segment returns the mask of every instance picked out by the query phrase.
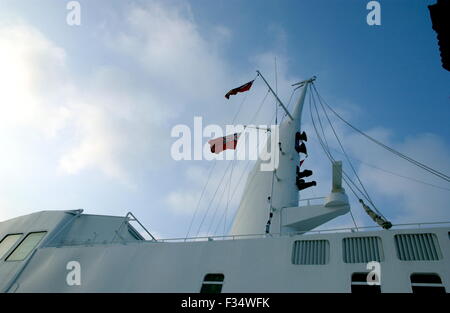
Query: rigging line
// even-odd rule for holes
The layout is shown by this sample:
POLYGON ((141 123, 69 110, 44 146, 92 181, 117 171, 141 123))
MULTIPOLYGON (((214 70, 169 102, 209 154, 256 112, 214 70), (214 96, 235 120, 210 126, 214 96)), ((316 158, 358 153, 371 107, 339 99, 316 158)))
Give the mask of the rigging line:
MULTIPOLYGON (((241 215, 240 214, 245 214, 248 211, 240 211, 236 210, 234 214, 234 216, 233 220, 236 220, 238 224, 239 223, 243 220, 242 218, 240 219, 237 218, 241 215), (239 214, 237 213, 241 213, 239 214)), ((253 179, 257 176, 253 175, 248 185, 251 185, 253 179)), ((270 120, 271 123, 275 118, 275 113, 270 120)), ((246 167, 248 167, 248 165, 250 165, 252 160, 249 160, 247 163, 246 167)), ((233 197, 237 190, 238 186, 237 185, 233 193, 233 197)), ((244 171, 241 176, 242 179, 243 174, 244 176, 245 171, 244 171)), ((216 227, 216 229, 215 234, 218 229, 218 227, 216 227)), ((223 219, 223 214, 222 217, 223 219)), ((241 181, 241 179, 239 180, 241 181)), ((270 93, 270 90, 269 91, 270 93)))
MULTIPOLYGON (((409 180, 414 181, 414 182, 426 185, 443 190, 450 191, 450 188, 448 188, 437 185, 430 183, 411 177, 400 174, 384 169, 372 164, 367 163, 361 160, 354 157, 349 157, 352 159, 368 167, 370 167, 386 173, 395 176, 409 180)), ((333 150, 337 153, 342 153, 332 148, 329 149, 333 150)))
MULTIPOLYGON (((297 89, 298 88, 296 88, 292 90, 288 103, 286 106, 286 109, 289 110, 291 101, 292 101, 293 96, 297 89)), ((282 123, 287 115, 285 112, 282 118, 280 123, 282 123)))
POLYGON ((278 79, 277 64, 277 60, 275 55, 274 57, 275 73, 275 91, 278 95, 278 87, 277 89, 278 83, 278 79))
MULTIPOLYGON (((317 137, 320 144, 321 144, 322 148, 329 159, 332 164, 335 160, 330 152, 325 145, 317 129, 312 112, 312 105, 310 101, 310 111, 312 123, 317 137)), ((343 177, 344 180, 355 196, 359 201, 360 198, 356 193, 352 187, 351 184, 356 188, 367 201, 369 201, 365 196, 364 194, 356 185, 345 171, 343 171, 344 176, 343 177)), ((378 212, 380 216, 384 216, 378 210, 374 207, 378 212)))
MULTIPOLYGON (((234 199, 235 194, 236 194, 238 187, 241 182, 243 177, 246 172, 247 167, 250 165, 252 160, 248 160, 246 165, 240 177, 239 182, 236 186, 230 199, 234 199)), ((256 119, 259 112, 266 100, 270 92, 269 88, 266 94, 262 100, 259 107, 252 120, 250 124, 253 124, 256 119)), ((216 228, 214 232, 214 234, 216 234, 222 219, 223 219, 223 215, 222 215, 216 228)), ((235 221, 238 213, 238 210, 236 210, 234 214, 234 218, 233 218, 235 221)), ((277 114, 275 113, 270 120, 271 121, 272 121, 276 118, 277 114)), ((248 184, 252 184, 251 183, 255 177, 254 175, 248 184)), ((288 101, 290 102, 292 98, 291 94, 291 99, 288 101)), ((295 90, 294 90, 292 94, 295 92, 295 90)), ((240 220, 241 219, 238 220, 238 224, 240 220)), ((226 191, 224 190, 223 194, 226 191)))
POLYGON ((223 211, 222 215, 218 222, 214 231, 213 235, 216 236, 218 230, 222 220, 224 217, 225 211, 223 211))
POLYGON ((234 123, 240 112, 243 106, 243 105, 247 98, 248 94, 249 93, 245 93, 245 94, 238 108, 238 110, 235 114, 233 118, 232 124, 234 124, 234 123))
MULTIPOLYGON (((344 181, 349 188, 352 192, 357 200, 358 202, 360 199, 357 195, 356 193, 346 179, 344 177, 344 181)), ((354 224, 357 230, 358 230, 358 227, 355 219, 353 215, 352 209, 350 207, 350 214, 354 224)))
MULTIPOLYGON (((315 190, 313 187, 312 192, 314 197, 318 197, 317 196, 315 192, 315 190)), ((311 93, 312 95, 311 91, 310 93, 308 93, 309 98, 308 99, 310 104, 311 100, 311 93)), ((311 111, 311 107, 310 105, 310 109, 311 111)), ((322 128, 322 131, 324 134, 323 130, 322 128)), ((295 88, 294 91, 296 90, 295 88)), ((325 140, 325 135, 324 138, 325 140)), ((328 148, 328 143, 327 146, 328 148)))
POLYGON ((352 210, 351 209, 350 207, 349 211, 353 222, 357 231, 359 231, 359 230, 354 217, 353 214, 352 210))
POLYGON ((323 125, 322 121, 320 117, 319 111, 318 111, 315 98, 313 93, 311 91, 313 103, 316 113, 319 123, 322 133, 324 142, 325 142, 328 152, 329 150, 329 145, 327 141, 323 125))
MULTIPOLYGON (((222 221, 223 220, 226 213, 226 211, 224 210, 216 225, 216 227, 213 233, 213 235, 217 235, 218 230, 220 225, 221 225, 222 221)), ((225 193, 226 189, 225 187, 223 194, 222 192, 222 197, 225 193)), ((235 217, 237 213, 237 212, 237 209, 234 215, 235 217)), ((238 221, 239 223, 239 220, 238 221)))
MULTIPOLYGON (((238 183, 234 189, 232 194, 231 197, 231 201, 233 200, 238 189, 238 188, 243 180, 242 178, 246 173, 246 171, 248 167, 252 162, 252 160, 248 160, 246 165, 245 165, 244 169, 241 174, 239 178, 238 183)), ((233 220, 237 219, 236 218, 236 214, 238 213, 238 210, 236 210, 233 216, 233 220)), ((222 200, 224 193, 225 195, 225 190, 223 190, 221 198, 222 200)), ((249 183, 250 185, 253 180, 254 176, 253 176, 249 183)), ((220 225, 220 222, 219 223, 220 225)))
MULTIPOLYGON (((327 113, 324 109, 323 107, 322 107, 329 123, 338 142, 346 158, 352 169, 360 184, 363 189, 363 191, 361 191, 351 179, 349 175, 343 170, 344 175, 347 175, 347 177, 354 185, 354 186, 363 196, 373 207, 378 214, 384 218, 383 214, 379 211, 373 202, 363 184, 356 172, 348 156, 345 151, 341 142, 329 118, 327 113)), ((330 156, 331 152, 329 151, 329 147, 327 146, 330 156)), ((314 101, 313 105, 316 105, 315 101, 314 101)), ((320 120, 320 116, 318 116, 319 121, 320 120)), ((314 95, 313 98, 314 100, 314 95)))
MULTIPOLYGON (((318 131, 313 117, 312 104, 311 98, 311 94, 310 92, 309 104, 311 120, 317 137, 320 144, 326 155, 329 159, 332 164, 334 160, 334 159, 330 152, 325 145, 318 131)), ((358 200, 359 200, 359 198, 356 193, 347 181, 345 177, 343 177, 345 182, 358 200)), ((358 227, 353 215, 351 208, 349 209, 351 217, 356 229, 358 230, 358 227)))
POLYGON ((259 113, 267 98, 270 92, 270 90, 269 89, 260 103, 260 104, 258 108, 250 122, 249 125, 252 125, 256 119, 259 113))
POLYGON ((199 233, 207 215, 209 211, 213 201, 214 200, 218 190, 222 183, 226 175, 231 164, 231 162, 230 162, 225 171, 223 177, 222 175, 221 181, 217 188, 216 189, 210 202, 205 213, 201 222, 199 226, 195 237, 197 237, 199 233))
MULTIPOLYGON (((249 124, 253 124, 255 121, 268 96, 270 92, 268 89, 265 95, 261 101, 257 110, 254 115, 249 124)), ((250 164, 252 160, 248 160, 247 163, 244 168, 243 172, 242 172, 238 183, 234 189, 231 198, 231 200, 233 200, 239 185, 240 185, 241 182, 243 177, 246 172, 246 170, 250 164)), ((224 189, 220 198, 219 203, 220 204, 222 200, 226 190, 224 189)), ((211 222, 214 222, 214 218, 213 221, 211 222)))
MULTIPOLYGON (((224 210, 221 217, 220 218, 213 233, 213 235, 216 235, 221 224, 223 219, 225 218, 224 227, 225 229, 226 222, 226 218, 227 210, 224 210)), ((237 186, 235 188, 231 197, 231 199, 233 199, 239 184, 241 183, 239 182, 237 186)), ((233 216, 233 219, 231 220, 235 220, 238 210, 236 210, 233 216)), ((225 190, 227 189, 224 189, 224 192, 222 193, 222 197, 225 193, 225 190)), ((230 181, 229 188, 231 188, 231 179, 230 181)), ((245 170, 241 176, 245 173, 245 170)), ((224 236, 226 235, 224 230, 224 236)), ((247 165, 251 163, 249 162, 248 162, 247 165)), ((253 179, 249 182, 251 183, 253 179)), ((238 220, 238 224, 239 222, 241 220, 238 220)), ((245 210, 244 213, 246 212, 245 210)))
MULTIPOLYGON (((277 84, 278 86, 277 68, 276 56, 274 57, 275 65, 275 93, 278 98, 278 89, 277 84)), ((275 101, 276 109, 276 117, 275 124, 277 124, 278 116, 278 108, 279 104, 277 100, 275 101)))
MULTIPOLYGON (((381 171, 388 173, 392 175, 401 177, 407 179, 413 180, 413 181, 427 185, 441 189, 450 191, 450 189, 447 189, 447 188, 435 185, 410 177, 401 175, 378 167, 371 164, 366 163, 356 158, 352 157, 352 159, 359 162, 364 165, 371 167, 372 167, 381 171)), ((331 154, 330 150, 332 150, 338 153, 342 154, 343 153, 333 148, 331 148, 327 147, 328 151, 327 153, 331 154)), ((314 120, 313 123, 314 125, 314 120)))
POLYGON ((251 165, 251 161, 253 160, 249 160, 243 170, 240 177, 239 178, 238 182, 235 187, 231 196, 231 197, 230 201, 234 201, 233 200, 238 188, 243 181, 242 179, 243 177, 246 173, 247 168, 250 163, 251 165))
MULTIPOLYGON (((356 193, 352 187, 351 183, 355 189, 359 191, 363 198, 365 198, 369 203, 370 201, 366 196, 358 187, 353 181, 347 173, 347 172, 343 170, 343 178, 346 183, 354 194, 357 199, 359 200, 360 198, 356 193)), ((316 123, 315 123, 312 115, 311 115, 313 126, 319 141, 324 151, 332 164, 335 160, 331 153, 329 149, 330 148, 326 146, 317 129, 316 123)), ((372 204, 374 208, 380 216, 384 217, 382 213, 371 203, 372 204)))
MULTIPOLYGON (((320 143, 322 147, 322 148, 329 159, 333 164, 334 160, 334 159, 331 154, 329 155, 328 156, 329 152, 326 148, 324 143, 320 137, 318 137, 320 143)), ((360 199, 350 184, 347 180, 345 176, 343 177, 344 181, 355 196, 355 197, 358 201, 360 199)), ((351 217, 356 229, 358 230, 358 227, 353 215, 351 208, 350 209, 350 213, 351 217)), ((318 135, 318 132, 316 127, 315 129, 316 131, 316 135, 318 135)), ((350 180, 350 182, 354 183, 350 180)))
POLYGON ((228 192, 228 197, 225 211, 224 226, 224 230, 223 234, 225 237, 226 233, 226 222, 227 218, 228 210, 230 199, 230 194, 232 181, 232 177, 235 163, 235 160, 233 160, 232 163, 232 167, 231 167, 229 183, 228 192))
MULTIPOLYGON (((241 102, 238 108, 238 110, 235 114, 232 121, 232 124, 234 124, 238 115, 240 112, 248 96, 248 93, 245 93, 245 94, 242 101, 241 102)), ((253 81, 257 81, 255 80, 257 79, 259 75, 258 74, 254 77, 253 81)))
MULTIPOLYGON (((372 137, 368 135, 359 129, 348 122, 343 118, 334 110, 328 104, 320 95, 318 96, 323 99, 326 106, 343 122, 354 130, 373 142, 394 154, 421 168, 442 179, 450 183, 450 176, 447 175, 424 164, 386 145, 372 137)), ((313 85, 317 93, 318 93, 316 88, 314 84, 313 85)))
MULTIPOLYGON (((269 210, 268 214, 269 216, 271 212, 273 207, 272 206, 273 200, 274 184, 276 169, 273 169, 272 173, 271 188, 269 206, 269 210)), ((278 107, 279 105, 277 101, 276 100, 275 106, 276 104, 275 113, 275 125, 278 125, 278 107)), ((278 98, 277 79, 277 71, 276 56, 275 59, 275 69, 276 89, 276 94, 278 98)))
MULTIPOLYGON (((363 197, 364 198, 371 204, 377 213, 381 216, 386 219, 384 215, 379 211, 375 205, 373 205, 363 192, 357 185, 350 177, 347 172, 343 171, 343 178, 347 178, 350 183, 354 185, 353 186, 363 197)), ((349 184, 348 181, 347 184, 349 184)), ((358 199, 360 198, 359 196, 358 199)))
MULTIPOLYGON (((241 210, 243 211, 239 211, 238 209, 234 212, 233 219, 234 221, 235 219, 238 226, 239 224, 242 219, 243 218, 238 219, 238 217, 241 215, 239 214, 244 214, 248 211, 241 210)), ((245 170, 241 175, 239 183, 235 188, 233 192, 232 198, 233 200, 235 195, 242 178, 245 173, 245 170)), ((253 175, 253 176, 247 185, 251 185, 252 182, 256 175, 253 175)), ((246 167, 251 163, 249 160, 246 166, 246 167)), ((246 190, 245 188, 244 192, 246 190)))
MULTIPOLYGON (((243 219, 238 219, 236 218, 239 216, 238 213, 244 214, 248 211, 239 211, 241 212, 236 211, 234 217, 235 221, 237 219, 237 224, 238 223, 243 219)), ((275 111, 275 113, 270 120, 271 123, 275 118, 275 123, 276 121, 277 114, 275 111)), ((249 183, 250 185, 255 177, 255 174, 251 179, 249 183)), ((249 160, 246 166, 248 166, 250 164, 250 160, 249 160)), ((236 187, 234 192, 235 193, 237 188, 238 187, 236 187)), ((268 94, 270 91, 271 90, 268 90, 268 94)), ((264 99, 267 97, 267 94, 266 96, 264 99)), ((234 196, 234 194, 233 193, 233 198, 234 196)))
POLYGON ((319 142, 326 155, 332 164, 334 162, 334 158, 332 156, 330 152, 326 147, 317 129, 315 121, 313 115, 312 105, 311 96, 311 92, 310 94, 309 105, 310 111, 310 115, 312 123, 314 129, 319 142))
MULTIPOLYGON (((346 152, 337 134, 326 111, 320 98, 318 98, 320 104, 328 122, 331 127, 331 128, 340 147, 343 153, 353 172, 362 188, 365 194, 375 208, 375 206, 366 189, 364 185, 360 179, 358 174, 357 173, 346 152)), ((314 105, 316 105, 315 102, 314 105)))
POLYGON ((210 168, 210 170, 205 184, 202 191, 199 199, 197 203, 196 208, 192 217, 190 223, 185 239, 189 238, 188 237, 194 221, 200 206, 201 201, 205 192, 207 186, 211 177, 211 175, 217 163, 215 162, 213 162, 213 164, 210 168))
POLYGON ((214 224, 215 219, 218 211, 219 211, 220 203, 221 203, 227 187, 227 186, 225 183, 223 190, 219 199, 216 206, 215 207, 213 215, 211 218, 208 228, 206 233, 209 235, 213 224, 214 224))
MULTIPOLYGON (((350 161, 349 163, 349 159, 335 131, 328 116, 329 115, 326 115, 328 122, 329 123, 338 142, 343 152, 344 156, 346 156, 347 160, 352 168, 355 175, 358 179, 361 185, 362 185, 362 182, 360 181, 358 176, 351 163, 350 161)), ((318 119, 322 130, 322 135, 323 133, 325 143, 327 143, 326 140, 324 131, 322 125, 320 116, 318 112, 317 106, 316 104, 314 94, 313 97, 313 104, 316 110, 318 119)), ((330 148, 328 144, 326 144, 327 149, 330 155, 331 155, 330 148)), ((366 191, 367 198, 368 197, 370 198, 367 193, 366 191)), ((326 111, 323 112, 326 114, 326 111)))
MULTIPOLYGON (((187 232, 186 237, 187 238, 191 229, 192 225, 200 205, 201 200, 203 196, 205 190, 209 182, 209 179, 213 169, 215 166, 217 162, 217 159, 214 159, 213 166, 208 176, 208 178, 206 184, 205 184, 198 202, 197 205, 196 209, 194 212, 193 218, 191 220, 190 225, 187 232)), ((235 114, 233 118, 232 124, 234 124, 238 115, 240 112, 247 98, 248 94, 246 93, 238 108, 238 110, 235 114)), ((258 74, 254 77, 253 82, 254 80, 255 82, 259 75, 258 74)))

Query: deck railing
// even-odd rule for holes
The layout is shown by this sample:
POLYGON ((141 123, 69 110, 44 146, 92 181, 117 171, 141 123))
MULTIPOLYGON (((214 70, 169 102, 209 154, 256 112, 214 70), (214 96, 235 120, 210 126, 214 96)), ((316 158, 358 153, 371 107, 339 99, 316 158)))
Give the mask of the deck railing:
MULTIPOLYGON (((152 240, 139 240, 127 241, 119 236, 114 239, 116 240, 100 242, 84 241, 57 242, 45 245, 47 247, 75 246, 82 245, 92 246, 114 244, 145 243, 155 243, 153 244, 171 242, 202 242, 224 240, 256 239, 261 238, 275 238, 302 235, 324 234, 333 233, 360 233, 365 231, 378 230, 384 230, 379 226, 364 226, 362 227, 358 227, 358 229, 349 227, 345 228, 320 229, 303 232, 260 234, 231 235, 211 236, 204 236, 184 238, 170 238, 158 239, 152 236, 152 240)), ((450 226, 450 221, 446 222, 433 222, 417 223, 397 224, 393 225, 391 229, 399 230, 402 229, 420 229, 425 226, 438 227, 446 225, 450 226)))
MULTIPOLYGON (((283 237, 301 235, 315 234, 338 233, 342 233, 349 232, 353 233, 365 231, 376 230, 384 230, 379 226, 362 226, 364 227, 352 228, 343 228, 323 229, 313 230, 305 232, 280 233, 266 234, 256 234, 234 235, 210 236, 193 237, 185 238, 177 238, 161 239, 157 239, 157 242, 190 242, 203 241, 226 240, 249 239, 265 238, 276 237, 283 237)), ((397 224, 393 225, 391 229, 414 228, 420 229, 424 226, 434 226, 436 227, 444 225, 450 225, 450 221, 446 222, 435 222, 415 223, 397 224)))

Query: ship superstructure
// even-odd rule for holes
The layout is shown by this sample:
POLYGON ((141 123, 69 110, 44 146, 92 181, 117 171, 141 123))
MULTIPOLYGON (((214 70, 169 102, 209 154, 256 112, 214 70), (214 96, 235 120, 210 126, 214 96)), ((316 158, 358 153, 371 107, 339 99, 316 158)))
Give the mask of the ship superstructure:
POLYGON ((330 159, 332 181, 329 196, 309 201, 299 199, 299 190, 315 185, 304 180, 309 173, 300 168, 300 153, 306 153, 303 145, 307 138, 301 127, 301 117, 306 95, 315 79, 311 78, 300 83, 301 93, 292 111, 279 127, 279 140, 276 148, 280 163, 274 171, 260 171, 262 161, 257 161, 249 175, 230 235, 203 238, 157 239, 147 232, 150 239, 145 239, 132 224, 140 222, 130 213, 122 217, 83 214, 82 210, 68 211, 44 211, 0 222, 0 292, 7 292, 407 292, 448 292, 450 288, 450 224, 391 225, 361 199, 364 208, 381 227, 357 228, 320 231, 314 229, 336 217, 350 212, 350 204, 342 182, 346 177, 340 161, 330 159))

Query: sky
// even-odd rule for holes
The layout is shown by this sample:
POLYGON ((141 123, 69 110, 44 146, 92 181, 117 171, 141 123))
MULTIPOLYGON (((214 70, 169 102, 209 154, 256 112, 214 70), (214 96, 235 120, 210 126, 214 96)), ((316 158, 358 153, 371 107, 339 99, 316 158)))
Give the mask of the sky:
MULTIPOLYGON (((141 1, 80 1, 80 25, 68 26, 66 0, 0 0, 0 206, 0 221, 42 210, 72 210, 81 208, 92 214, 124 215, 131 210, 156 237, 185 237, 193 219, 191 235, 220 235, 226 233, 237 207, 251 162, 236 161, 231 179, 231 198, 227 200, 227 184, 222 178, 230 161, 217 162, 205 161, 176 161, 171 157, 172 127, 180 124, 193 125, 194 116, 202 116, 204 124, 224 125, 233 123, 249 123, 267 91, 259 79, 250 92, 224 99, 225 92, 254 78, 259 69, 277 89, 281 99, 287 104, 292 90, 291 84, 315 75, 317 88, 327 102, 353 124, 388 145, 446 174, 450 173, 450 73, 441 67, 436 35, 432 29, 427 6, 435 1, 403 0, 381 1, 381 26, 368 26, 366 0, 238 1, 177 0, 141 1), (210 171, 214 173, 198 202, 210 171)), ((387 153, 333 120, 358 173, 378 208, 394 223, 450 221, 448 205, 450 198, 449 184, 387 153), (441 187, 436 188, 378 170, 373 166, 441 187)), ((315 138, 307 108, 303 117, 304 128, 310 136, 308 143, 309 157, 304 165, 313 170, 319 185, 300 193, 301 198, 324 196, 330 191, 331 168, 315 138)), ((269 124, 274 113, 275 100, 269 97, 256 117, 256 123, 269 124)), ((352 211, 359 226, 375 225, 352 198, 352 211)), ((347 214, 322 227, 352 227, 352 219, 347 214)), ((345 158, 336 151, 336 158, 345 158)))

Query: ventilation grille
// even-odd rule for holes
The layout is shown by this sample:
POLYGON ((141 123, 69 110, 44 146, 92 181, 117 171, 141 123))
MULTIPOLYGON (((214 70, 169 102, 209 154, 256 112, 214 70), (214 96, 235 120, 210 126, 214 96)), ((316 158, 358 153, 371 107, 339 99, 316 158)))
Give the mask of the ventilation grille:
POLYGON ((323 265, 328 263, 329 257, 329 244, 327 240, 303 240, 301 241, 295 241, 293 250, 292 259, 292 263, 298 265, 323 265))
POLYGON ((426 261, 439 260, 442 255, 439 246, 437 238, 435 234, 429 233, 424 233, 420 234, 401 234, 395 235, 395 242, 398 256, 400 260, 407 261, 426 261))
POLYGON ((343 239, 343 247, 344 263, 367 263, 373 261, 381 262, 383 258, 383 253, 382 248, 381 241, 379 237, 351 237, 343 239))

